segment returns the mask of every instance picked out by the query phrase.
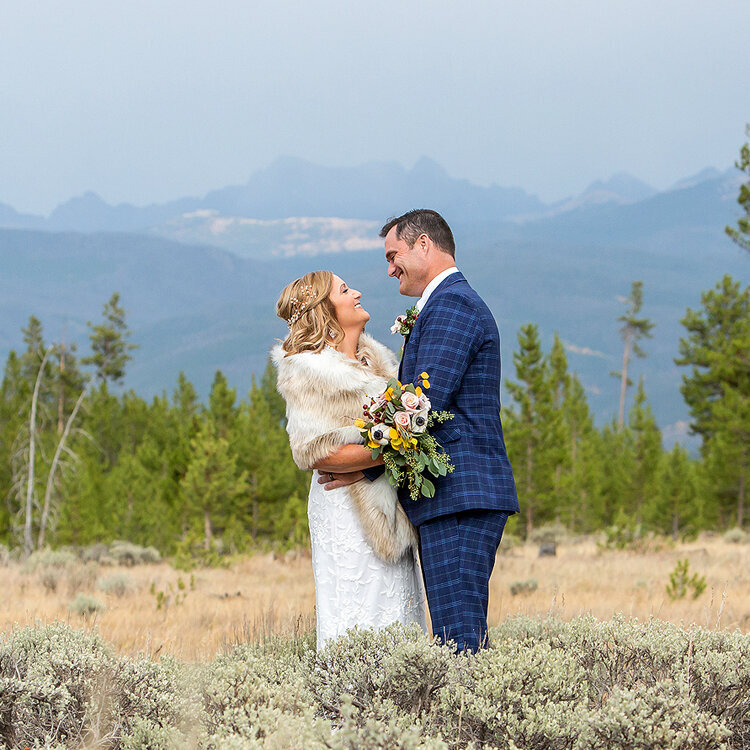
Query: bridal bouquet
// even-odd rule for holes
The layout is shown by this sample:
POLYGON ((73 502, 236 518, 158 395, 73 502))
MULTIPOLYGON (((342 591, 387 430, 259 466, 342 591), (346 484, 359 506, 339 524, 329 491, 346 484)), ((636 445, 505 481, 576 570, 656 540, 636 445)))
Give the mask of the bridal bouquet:
POLYGON ((425 393, 429 387, 429 375, 424 371, 420 377, 423 385, 414 387, 411 383, 404 385, 395 378, 389 380, 385 392, 363 406, 364 418, 354 421, 374 459, 382 454, 388 480, 395 487, 408 486, 411 499, 416 501, 421 496, 429 498, 435 495, 435 484, 425 476, 426 471, 434 477, 444 476, 454 470, 449 455, 427 431, 436 423, 441 423, 453 418, 453 414, 446 411, 437 412, 431 411, 431 404, 425 393))

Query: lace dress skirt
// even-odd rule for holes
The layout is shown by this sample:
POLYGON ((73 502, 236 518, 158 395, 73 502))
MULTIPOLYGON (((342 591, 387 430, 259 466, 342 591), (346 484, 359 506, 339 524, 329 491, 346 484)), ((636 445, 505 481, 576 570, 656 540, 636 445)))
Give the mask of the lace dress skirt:
POLYGON ((426 631, 425 600, 422 574, 418 561, 409 553, 396 564, 386 563, 377 557, 364 537, 352 499, 346 487, 327 491, 318 482, 319 474, 314 471, 309 495, 308 512, 316 596, 317 642, 320 649, 329 639, 342 635, 348 628, 382 628, 394 622, 405 624, 417 623, 426 631))

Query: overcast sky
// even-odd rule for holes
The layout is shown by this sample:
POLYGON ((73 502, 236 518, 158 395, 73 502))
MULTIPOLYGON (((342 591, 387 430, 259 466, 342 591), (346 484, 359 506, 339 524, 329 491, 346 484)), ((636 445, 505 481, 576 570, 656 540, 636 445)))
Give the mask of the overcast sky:
POLYGON ((239 183, 283 154, 333 166, 391 159, 409 167, 423 154, 437 160, 453 175, 483 184, 518 185, 548 201, 581 191, 589 182, 625 170, 660 188, 710 165, 729 169, 737 156, 750 115, 750 2, 744 0, 381 0, 371 3, 338 0, 178 0, 2 0, 0 7, 0 200, 21 210, 47 213, 61 201, 91 188, 108 201, 145 204, 239 183))

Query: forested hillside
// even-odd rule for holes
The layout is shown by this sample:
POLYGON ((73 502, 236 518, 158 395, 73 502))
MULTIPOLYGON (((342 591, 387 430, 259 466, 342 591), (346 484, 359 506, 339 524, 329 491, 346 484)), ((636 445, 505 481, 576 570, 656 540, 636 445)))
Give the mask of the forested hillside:
MULTIPOLYGON (((104 305, 102 321, 90 324, 87 352, 45 338, 42 323, 33 316, 22 331, 22 343, 8 355, 0 393, 0 490, 7 501, 0 509, 0 541, 30 551, 47 545, 84 545, 122 539, 191 558, 204 558, 265 545, 291 546, 306 542, 305 499, 309 477, 293 465, 284 426, 284 405, 275 389, 275 375, 270 363, 247 393, 238 393, 217 370, 207 400, 202 403, 190 381, 181 373, 169 392, 149 400, 118 387, 138 353, 117 293, 104 305)), ((506 438, 524 508, 515 528, 524 535, 543 524, 560 523, 579 534, 608 529, 609 545, 627 545, 648 532, 688 538, 700 530, 744 525, 750 419, 748 412, 748 349, 750 345, 750 289, 728 277, 704 295, 702 307, 686 314, 679 360, 685 372, 683 391, 696 430, 703 438, 701 457, 693 458, 678 444, 666 452, 643 381, 628 388, 629 376, 620 377, 632 403, 621 419, 596 427, 581 379, 570 371, 564 346, 558 337, 545 353, 536 324, 521 327, 507 387, 514 398, 503 411, 506 438)), ((629 307, 622 315, 624 339, 639 326, 637 285, 633 286, 629 307)))

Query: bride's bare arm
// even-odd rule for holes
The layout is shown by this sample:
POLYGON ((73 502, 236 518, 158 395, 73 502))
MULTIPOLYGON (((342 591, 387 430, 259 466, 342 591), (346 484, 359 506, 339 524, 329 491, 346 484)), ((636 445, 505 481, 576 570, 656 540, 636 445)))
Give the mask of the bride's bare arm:
POLYGON ((370 450, 362 445, 348 444, 340 447, 333 453, 315 463, 312 467, 320 472, 339 473, 355 472, 384 464, 381 456, 373 461, 370 450))

